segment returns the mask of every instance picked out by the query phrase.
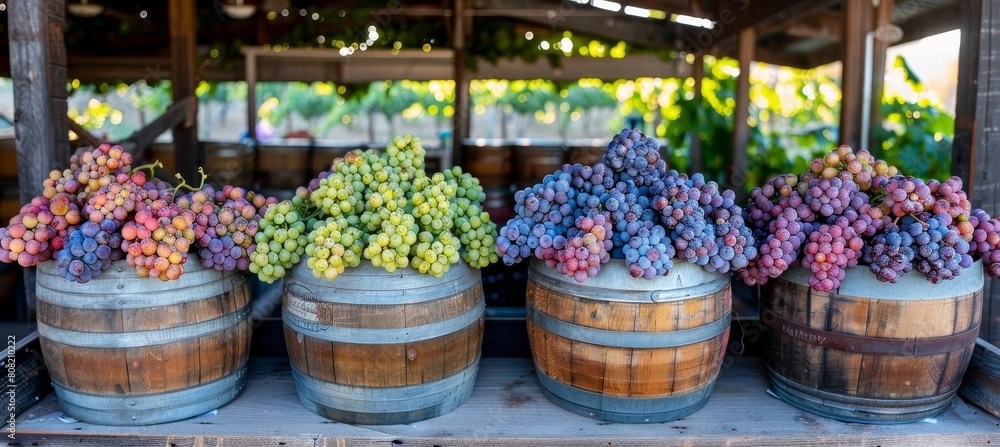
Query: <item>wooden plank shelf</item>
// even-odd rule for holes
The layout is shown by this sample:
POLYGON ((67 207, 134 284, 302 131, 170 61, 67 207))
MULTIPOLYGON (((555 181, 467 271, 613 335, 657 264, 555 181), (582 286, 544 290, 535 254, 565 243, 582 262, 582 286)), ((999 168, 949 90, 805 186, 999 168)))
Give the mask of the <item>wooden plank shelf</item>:
POLYGON ((310 412, 300 405, 286 360, 251 359, 251 371, 246 389, 235 401, 211 414, 172 423, 138 427, 117 427, 63 422, 54 396, 47 397, 18 417, 16 440, 7 439, 9 446, 45 446, 62 445, 101 446, 330 446, 427 446, 722 446, 823 446, 827 445, 937 447, 985 446, 1000 442, 1000 420, 956 397, 947 411, 933 420, 901 425, 871 425, 841 422, 806 413, 768 395, 763 363, 759 357, 726 358, 726 366, 706 407, 689 417, 669 423, 631 425, 601 422, 569 413, 549 402, 540 390, 529 358, 483 358, 472 399, 455 411, 434 419, 407 425, 377 426, 355 426, 327 420, 310 412))

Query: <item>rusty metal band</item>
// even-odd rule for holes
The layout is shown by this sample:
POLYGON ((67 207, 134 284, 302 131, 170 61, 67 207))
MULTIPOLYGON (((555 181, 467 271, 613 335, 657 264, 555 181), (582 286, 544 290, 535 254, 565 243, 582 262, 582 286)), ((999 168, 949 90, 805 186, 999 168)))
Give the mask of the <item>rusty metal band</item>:
POLYGON ((795 323, 775 314, 768 309, 762 309, 761 320, 773 330, 802 342, 830 349, 855 353, 891 355, 930 355, 947 353, 970 347, 975 344, 979 331, 979 324, 967 331, 947 336, 914 340, 904 339, 872 338, 845 334, 833 333, 795 323))

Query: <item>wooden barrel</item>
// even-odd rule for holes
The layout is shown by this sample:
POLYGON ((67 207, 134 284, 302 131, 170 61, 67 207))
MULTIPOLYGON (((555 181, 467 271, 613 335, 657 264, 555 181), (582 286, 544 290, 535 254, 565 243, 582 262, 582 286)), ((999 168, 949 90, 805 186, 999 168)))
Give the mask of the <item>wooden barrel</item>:
POLYGON ((258 156, 259 182, 263 188, 277 188, 294 189, 305 184, 312 177, 306 178, 307 174, 311 169, 309 165, 308 146, 303 144, 297 145, 286 144, 282 145, 262 144, 258 146, 258 156))
POLYGON ((694 413, 707 402, 720 370, 730 330, 731 295, 729 274, 707 273, 697 265, 677 260, 668 276, 649 279, 631 277, 623 260, 614 260, 604 265, 598 275, 579 283, 533 258, 530 266, 527 290, 526 316, 529 339, 538 377, 545 395, 556 404, 575 413, 609 422, 648 423, 675 420, 694 413))
POLYGON ((483 204, 483 209, 488 212, 490 216, 490 220, 499 225, 504 225, 513 214, 514 200, 510 185, 507 186, 500 186, 484 187, 484 191, 486 199, 483 204))
POLYGON ((565 152, 563 146, 516 146, 514 150, 515 156, 514 170, 515 184, 520 189, 532 186, 542 180, 545 175, 550 174, 560 169, 565 163, 565 152))
POLYGON ((184 275, 176 281, 166 282, 152 278, 138 278, 133 267, 116 260, 109 269, 84 285, 58 277, 54 260, 39 264, 37 284, 37 320, 42 351, 62 410, 76 419, 91 423, 110 425, 140 425, 170 422, 198 415, 228 403, 242 391, 245 383, 251 331, 251 301, 246 274, 205 269, 196 260, 189 258, 184 275))
POLYGON ((477 177, 484 188, 509 188, 511 181, 511 157, 512 151, 511 147, 498 142, 496 145, 467 145, 463 146, 464 154, 463 163, 466 171, 477 177))
POLYGON ((895 284, 879 282, 866 267, 850 268, 836 293, 817 292, 807 286, 808 270, 795 266, 774 281, 762 298, 762 320, 768 327, 765 355, 772 391, 788 402, 807 411, 845 421, 872 423, 900 423, 916 421, 944 412, 955 394, 972 355, 979 329, 982 304, 983 274, 981 260, 956 278, 934 285, 916 270, 907 273, 895 284))
POLYGON ((607 150, 607 146, 573 146, 569 148, 568 155, 568 163, 573 164, 581 164, 587 166, 592 166, 597 163, 600 162, 607 150))
MULTIPOLYGON (((254 152, 252 148, 239 143, 229 143, 205 142, 205 161, 204 170, 209 176, 208 181, 217 185, 230 184, 236 186, 250 187, 253 179, 254 152)), ((172 143, 156 143, 151 146, 147 153, 147 157, 150 161, 159 160, 169 171, 176 172, 174 149, 172 143)), ((199 179, 188 179, 189 182, 194 182, 199 179)))
POLYGON ((453 265, 441 278, 419 273, 410 267, 392 273, 367 265, 349 269, 332 281, 315 278, 303 261, 286 276, 283 309, 285 338, 297 391, 304 406, 321 416, 351 424, 406 424, 435 417, 454 410, 470 397, 478 368, 482 341, 485 306, 479 271, 463 263, 453 265))

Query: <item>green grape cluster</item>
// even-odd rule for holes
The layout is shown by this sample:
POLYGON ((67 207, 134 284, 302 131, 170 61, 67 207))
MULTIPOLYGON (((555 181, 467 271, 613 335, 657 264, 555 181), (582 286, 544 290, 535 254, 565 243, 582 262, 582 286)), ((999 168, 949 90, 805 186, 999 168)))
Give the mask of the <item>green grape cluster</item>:
POLYGON ((284 276, 286 271, 299 262, 308 241, 306 231, 306 221, 310 216, 302 216, 292 200, 286 200, 269 206, 259 224, 260 228, 255 236, 256 247, 251 256, 250 272, 258 275, 259 280, 270 283, 284 276))
POLYGON ((357 267, 361 263, 362 242, 364 235, 360 229, 350 226, 346 218, 339 218, 329 218, 316 224, 314 229, 308 236, 309 243, 305 247, 305 253, 308 257, 307 264, 315 277, 333 280, 348 267, 357 267))
POLYGON ((457 167, 429 176, 424 170, 425 152, 415 137, 396 137, 383 150, 355 150, 334 161, 329 174, 315 182, 315 188, 307 193, 308 203, 324 221, 318 222, 304 244, 308 265, 316 277, 333 279, 347 267, 357 265, 362 257, 390 272, 411 266, 424 273, 440 276, 453 264, 463 260, 476 268, 498 261, 494 251, 496 228, 482 208, 485 195, 477 179, 457 167))
POLYGON ((389 212, 388 218, 381 221, 381 227, 379 231, 369 234, 368 243, 363 253, 364 258, 370 260, 373 266, 385 268, 389 273, 393 272, 398 268, 405 268, 410 264, 409 257, 412 247, 417 241, 416 225, 413 217, 400 210, 389 212))
POLYGON ((421 273, 427 273, 439 277, 449 270, 450 265, 459 262, 461 245, 459 240, 449 231, 443 231, 436 235, 428 231, 422 231, 419 236, 419 241, 413 249, 413 266, 421 273))

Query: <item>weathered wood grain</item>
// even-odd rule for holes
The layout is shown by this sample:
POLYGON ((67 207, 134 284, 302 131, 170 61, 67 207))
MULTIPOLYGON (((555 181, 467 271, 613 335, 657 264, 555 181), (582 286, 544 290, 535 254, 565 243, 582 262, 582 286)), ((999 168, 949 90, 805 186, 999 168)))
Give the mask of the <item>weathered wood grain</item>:
MULTIPOLYGON (((705 386, 714 379, 728 333, 722 333, 705 341, 676 347, 654 348, 615 347, 575 340, 543 330, 529 319, 527 325, 535 362, 540 370, 556 380, 580 389, 610 396, 635 397, 661 397, 688 393, 705 386)), ((697 328, 726 317, 732 309, 729 288, 717 292, 663 303, 635 303, 583 298, 564 291, 552 290, 529 279, 526 301, 540 312, 559 320, 579 326, 597 329, 636 332, 662 332, 666 338, 673 331, 697 328)))
POLYGON ((993 415, 1000 417, 1000 348, 981 338, 977 342, 969 366, 959 390, 959 394, 972 403, 993 415))
POLYGON ((417 424, 368 427, 332 422, 308 411, 298 402, 287 361, 272 359, 252 359, 247 388, 243 395, 214 414, 140 429, 60 422, 56 401, 51 395, 26 411, 18 421, 17 442, 24 446, 60 446, 68 444, 90 446, 206 446, 229 445, 346 446, 503 446, 510 447, 541 446, 640 446, 757 446, 768 445, 807 446, 873 446, 950 447, 983 446, 994 444, 1000 435, 1000 420, 957 399, 947 411, 931 422, 883 426, 845 423, 809 414, 765 394, 767 386, 762 362, 757 358, 738 358, 722 371, 713 394, 703 409, 679 421, 659 424, 626 424, 606 423, 569 413, 552 404, 541 394, 529 359, 484 358, 473 395, 467 403, 451 413, 417 424))
MULTIPOLYGON (((14 89, 14 122, 17 151, 17 167, 19 187, 19 203, 27 203, 41 192, 43 181, 52 169, 68 166, 69 155, 66 76, 66 53, 63 38, 65 0, 27 0, 12 3, 8 12, 10 66, 14 68, 11 73, 14 89)), ((34 268, 25 268, 24 275, 27 314, 26 321, 35 320, 35 301, 36 272, 34 268)))

